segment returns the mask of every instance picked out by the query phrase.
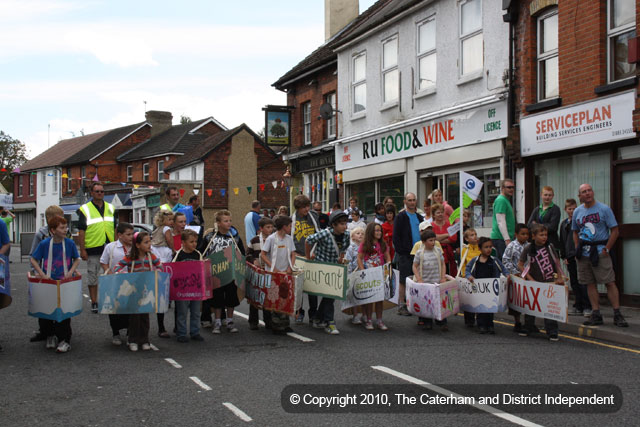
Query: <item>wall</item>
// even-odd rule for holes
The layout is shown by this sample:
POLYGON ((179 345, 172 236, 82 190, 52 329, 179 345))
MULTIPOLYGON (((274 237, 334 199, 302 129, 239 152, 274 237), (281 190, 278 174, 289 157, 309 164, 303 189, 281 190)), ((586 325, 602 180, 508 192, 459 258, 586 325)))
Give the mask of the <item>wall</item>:
POLYGON ((231 147, 228 159, 229 181, 229 190, 231 193, 233 188, 239 188, 239 195, 231 195, 228 201, 228 209, 232 214, 233 225, 237 228, 243 241, 245 241, 244 217, 251 207, 251 202, 256 199, 258 190, 257 185, 258 180, 257 175, 257 156, 255 152, 255 144, 254 137, 246 131, 242 131, 231 138, 231 147), (252 186, 252 192, 249 194, 246 187, 252 186))
POLYGON ((200 162, 195 164, 194 164, 171 172, 169 180, 173 181, 196 181, 202 182, 204 178, 204 162, 200 162), (192 177, 192 169, 194 166, 196 169, 196 175, 195 180, 192 177))

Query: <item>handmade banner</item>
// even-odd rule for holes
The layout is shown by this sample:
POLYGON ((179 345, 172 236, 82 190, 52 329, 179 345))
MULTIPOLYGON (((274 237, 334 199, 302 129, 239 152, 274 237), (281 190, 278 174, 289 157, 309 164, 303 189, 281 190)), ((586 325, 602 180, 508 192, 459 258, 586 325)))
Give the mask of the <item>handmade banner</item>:
POLYGON ((246 286, 246 299, 255 306, 264 310, 277 312, 289 315, 294 315, 296 310, 300 308, 302 301, 303 276, 301 272, 291 275, 283 273, 273 273, 260 268, 250 263, 247 263, 246 286))
MULTIPOLYGON (((162 268, 166 273, 170 274, 170 300, 204 300, 212 298, 212 292, 214 285, 211 274, 211 261, 207 259, 203 261, 173 262, 163 264, 162 268)), ((219 281, 216 281, 216 287, 219 287, 219 281)))
POLYGON ((351 314, 351 307, 382 301, 385 301, 384 309, 391 308, 398 304, 398 296, 399 270, 393 270, 390 263, 386 265, 353 272, 348 277, 348 282, 346 299, 342 304, 342 311, 351 314))
POLYGON ((306 259, 301 257, 296 257, 295 268, 303 271, 304 276, 304 284, 303 289, 305 293, 342 300, 346 300, 347 286, 347 269, 346 265, 335 264, 306 259))
POLYGON ((501 276, 500 278, 490 279, 480 279, 476 278, 473 283, 463 278, 457 278, 459 288, 460 310, 476 313, 495 313, 507 311, 507 278, 501 276))
POLYGON ((0 309, 8 307, 12 301, 11 293, 10 274, 10 265, 8 257, 5 255, 0 254, 0 309))
POLYGON ((211 271, 213 288, 224 286, 234 281, 238 289, 238 296, 239 300, 244 299, 246 268, 246 258, 231 245, 222 251, 215 252, 209 255, 208 259, 211 261, 211 271))
POLYGON ((98 298, 99 310, 100 314, 128 314, 151 313, 165 313, 168 309, 170 286, 170 274, 162 271, 149 271, 147 272, 124 273, 99 276, 98 298))
POLYGON ((553 283, 542 283, 533 281, 529 281, 511 274, 508 287, 508 307, 525 314, 566 323, 567 319, 568 299, 568 289, 566 285, 557 285, 553 283))
POLYGON ((408 278, 406 280, 406 297, 407 309, 416 316, 438 320, 443 320, 449 316, 457 314, 460 310, 458 282, 454 280, 439 284, 418 283, 408 278))
POLYGON ((45 279, 28 275, 28 314, 31 316, 60 322, 66 319, 79 315, 82 311, 83 298, 82 293, 82 279, 79 275, 66 279, 59 280, 45 279))

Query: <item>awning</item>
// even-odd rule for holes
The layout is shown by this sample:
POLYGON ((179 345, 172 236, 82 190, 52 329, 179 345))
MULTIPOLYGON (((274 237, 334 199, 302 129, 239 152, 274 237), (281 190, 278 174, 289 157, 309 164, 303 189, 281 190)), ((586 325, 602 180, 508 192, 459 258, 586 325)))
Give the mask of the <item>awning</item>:
POLYGON ((71 204, 67 205, 62 205, 60 206, 65 214, 71 214, 76 212, 81 206, 80 204, 71 204))
POLYGON ((36 203, 34 202, 28 202, 26 203, 22 203, 14 204, 13 207, 13 211, 23 211, 36 209, 36 203))
POLYGON ((122 206, 132 206, 131 195, 131 193, 118 193, 116 194, 122 206))
POLYGON ((104 195, 104 201, 106 201, 108 203, 112 203, 113 200, 116 195, 117 194, 106 194, 108 195, 104 195))

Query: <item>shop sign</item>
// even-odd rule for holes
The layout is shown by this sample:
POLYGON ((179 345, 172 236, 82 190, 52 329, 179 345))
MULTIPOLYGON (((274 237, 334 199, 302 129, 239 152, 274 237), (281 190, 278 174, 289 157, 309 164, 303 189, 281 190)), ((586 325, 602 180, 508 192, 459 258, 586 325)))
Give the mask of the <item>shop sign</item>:
POLYGON ((507 101, 501 101, 489 105, 444 116, 418 124, 402 127, 348 143, 336 145, 336 169, 342 170, 440 151, 497 139, 506 138, 508 131, 507 101))
POLYGON ((158 194, 150 196, 147 199, 147 207, 151 208, 155 207, 160 206, 160 195, 158 194))
POLYGON ((522 156, 528 156, 632 138, 636 136, 633 127, 633 119, 632 114, 635 107, 635 91, 625 93, 548 112, 526 117, 520 121, 521 151, 522 156))
POLYGON ((146 206, 146 201, 144 197, 140 197, 138 198, 133 198, 132 200, 132 204, 133 208, 145 208, 146 206))
POLYGON ((290 145, 290 123, 291 113, 287 106, 270 106, 262 109, 265 111, 265 130, 266 142, 268 145, 279 146, 286 146, 290 145))
POLYGON ((335 154, 333 152, 321 155, 317 155, 309 157, 301 158, 294 162, 295 167, 295 171, 304 172, 306 171, 320 169, 328 167, 333 167, 335 163, 335 154))

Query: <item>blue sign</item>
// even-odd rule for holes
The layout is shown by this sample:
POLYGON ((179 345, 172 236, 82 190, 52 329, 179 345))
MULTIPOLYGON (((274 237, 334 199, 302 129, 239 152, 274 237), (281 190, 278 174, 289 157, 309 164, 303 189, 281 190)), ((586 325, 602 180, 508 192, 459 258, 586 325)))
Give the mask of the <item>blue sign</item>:
POLYGON ((151 313, 163 313, 167 311, 168 307, 170 288, 170 274, 159 271, 128 273, 105 275, 99 277, 98 298, 99 310, 100 314, 128 314, 151 313))

